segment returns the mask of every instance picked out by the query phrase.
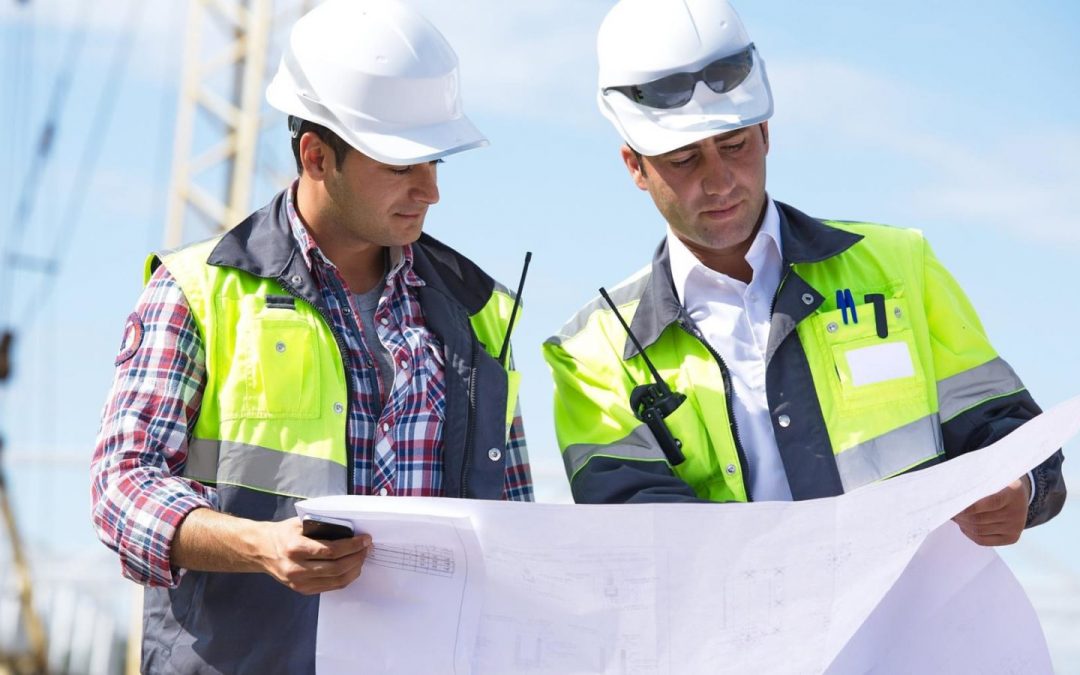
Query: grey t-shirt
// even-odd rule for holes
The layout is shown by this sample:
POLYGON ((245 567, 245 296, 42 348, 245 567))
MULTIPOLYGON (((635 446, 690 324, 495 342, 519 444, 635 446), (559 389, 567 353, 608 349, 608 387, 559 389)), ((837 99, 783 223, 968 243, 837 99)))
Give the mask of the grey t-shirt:
POLYGON ((357 307, 364 335, 365 341, 377 368, 383 384, 383 390, 380 398, 381 404, 378 412, 381 416, 382 407, 387 401, 389 395, 393 388, 395 370, 391 354, 379 338, 374 316, 382 293, 385 288, 385 276, 382 282, 376 284, 369 292, 353 294, 357 307))

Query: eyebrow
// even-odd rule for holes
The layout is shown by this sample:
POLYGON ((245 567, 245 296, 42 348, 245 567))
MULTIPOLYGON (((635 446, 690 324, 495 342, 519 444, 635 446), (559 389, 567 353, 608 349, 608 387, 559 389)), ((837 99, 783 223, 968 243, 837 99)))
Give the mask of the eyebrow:
POLYGON ((658 158, 665 158, 676 155, 682 152, 688 152, 698 149, 698 145, 711 140, 714 143, 720 143, 725 142, 740 136, 740 134, 744 134, 752 127, 745 127, 717 135, 699 142, 678 148, 656 156, 658 158))
POLYGON ((743 127, 727 133, 715 136, 711 139, 716 143, 728 141, 736 138, 748 131, 749 127, 743 127))

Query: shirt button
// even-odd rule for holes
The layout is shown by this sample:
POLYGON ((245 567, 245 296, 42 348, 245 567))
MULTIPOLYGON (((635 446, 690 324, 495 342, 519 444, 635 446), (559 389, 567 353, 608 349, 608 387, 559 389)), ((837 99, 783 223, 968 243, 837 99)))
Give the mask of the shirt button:
POLYGON ((286 344, 280 341, 276 343, 275 348, 277 352, 281 353, 286 351, 286 344))
POLYGON ((789 416, 785 414, 781 414, 777 419, 779 426, 783 428, 787 428, 791 425, 791 420, 789 416))
POLYGON ((290 280, 292 284, 296 285, 298 286, 302 284, 302 277, 299 275, 293 275, 290 280))
POLYGON ((499 461, 502 457, 502 452, 497 448, 491 448, 488 452, 488 456, 491 461, 495 462, 499 461))
POLYGON ((813 304, 814 300, 814 296, 808 293, 802 295, 802 300, 804 304, 809 305, 813 304))
POLYGON ((400 367, 403 369, 407 369, 408 367, 408 362, 404 360, 403 359, 400 363, 400 367))
POLYGON ((835 333, 838 329, 838 324, 834 322, 830 322, 827 326, 827 331, 830 333, 835 333))
POLYGON ((382 429, 384 433, 385 433, 389 432, 390 428, 389 424, 384 422, 382 425, 382 429))
POLYGON ((388 495, 388 490, 385 486, 378 491, 379 496, 384 496, 388 495))
POLYGON ((731 475, 733 475, 737 472, 737 468, 735 464, 728 464, 726 468, 727 473, 731 475))
POLYGON ((340 414, 344 412, 344 406, 341 402, 337 402, 333 404, 333 409, 336 414, 340 414))
POLYGON ((381 325, 386 326, 390 325, 389 324, 389 319, 385 317, 384 317, 380 319, 380 321, 381 325))
POLYGON ((351 309, 347 307, 346 307, 342 309, 344 315, 349 315, 351 314, 351 309))

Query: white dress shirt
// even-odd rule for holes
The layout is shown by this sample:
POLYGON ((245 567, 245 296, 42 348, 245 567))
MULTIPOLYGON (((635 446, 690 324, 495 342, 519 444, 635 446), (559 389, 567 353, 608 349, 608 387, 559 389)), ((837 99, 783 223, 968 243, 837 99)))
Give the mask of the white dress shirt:
POLYGON ((753 270, 752 281, 748 284, 708 268, 669 229, 667 238, 673 279, 677 296, 710 345, 722 358, 729 371, 734 395, 732 403, 740 441, 748 465, 750 498, 754 501, 791 500, 791 493, 774 434, 767 401, 765 352, 768 344, 773 299, 780 283, 783 264, 778 209, 769 197, 763 222, 745 258, 753 270))

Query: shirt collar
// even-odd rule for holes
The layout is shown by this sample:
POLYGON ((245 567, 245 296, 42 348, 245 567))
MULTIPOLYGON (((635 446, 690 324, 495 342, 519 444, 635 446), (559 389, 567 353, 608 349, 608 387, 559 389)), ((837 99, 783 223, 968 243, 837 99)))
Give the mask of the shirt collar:
MULTIPOLYGON (((765 212, 761 226, 746 255, 746 259, 753 269, 756 276, 765 272, 770 264, 778 269, 782 263, 782 247, 780 235, 780 218, 778 210, 773 200, 767 196, 765 212)), ((672 278, 677 298, 685 305, 688 280, 694 272, 702 273, 720 283, 734 284, 737 280, 707 267, 697 258, 675 234, 669 225, 667 238, 672 278)))
MULTIPOLYGON (((295 194, 299 181, 297 177, 286 192, 286 211, 292 235, 298 245, 306 266, 313 271, 315 259, 331 267, 336 267, 324 254, 300 217, 295 206, 295 194)), ((425 284, 415 272, 413 268, 413 254, 412 245, 388 247, 389 257, 389 270, 387 274, 387 282, 391 281, 399 273, 408 286, 424 286, 425 284)))

